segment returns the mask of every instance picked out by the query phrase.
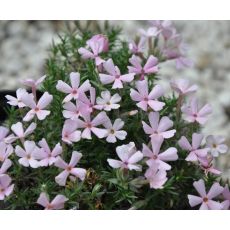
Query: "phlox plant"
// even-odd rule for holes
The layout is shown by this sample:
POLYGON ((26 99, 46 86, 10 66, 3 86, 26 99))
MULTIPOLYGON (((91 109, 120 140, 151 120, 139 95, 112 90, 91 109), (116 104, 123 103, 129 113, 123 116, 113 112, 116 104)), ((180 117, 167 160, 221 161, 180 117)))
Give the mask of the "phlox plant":
POLYGON ((174 62, 177 69, 191 67, 192 63, 186 56, 186 46, 181 36, 170 21, 150 21, 148 30, 140 29, 133 40, 121 39, 121 29, 110 25, 98 26, 92 31, 76 23, 76 27, 68 30, 60 37, 60 41, 52 46, 49 57, 46 62, 45 75, 37 80, 27 79, 21 82, 26 87, 17 89, 16 97, 7 95, 8 104, 12 106, 7 108, 8 118, 0 128, 0 205, 2 209, 175 209, 229 209, 230 196, 228 183, 220 179, 221 171, 215 168, 215 159, 221 154, 227 153, 228 149, 224 142, 224 137, 212 135, 205 137, 202 133, 202 127, 207 123, 212 110, 209 104, 201 105, 196 95, 197 87, 185 77, 172 76, 168 81, 172 91, 166 93, 161 83, 161 70, 163 62, 174 62))

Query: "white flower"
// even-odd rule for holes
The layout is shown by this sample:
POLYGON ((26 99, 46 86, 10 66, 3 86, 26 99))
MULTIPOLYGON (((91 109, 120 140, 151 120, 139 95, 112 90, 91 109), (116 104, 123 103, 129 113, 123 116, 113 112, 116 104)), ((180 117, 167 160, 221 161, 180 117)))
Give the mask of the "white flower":
POLYGON ((227 145, 223 144, 223 143, 225 140, 226 139, 222 136, 217 136, 209 135, 206 139, 206 145, 209 149, 209 150, 213 157, 217 157, 220 155, 218 154, 223 154, 227 152, 228 150, 228 149, 227 145))
POLYGON ((124 126, 124 122, 120 119, 116 119, 113 125, 112 124, 110 120, 107 121, 104 125, 104 126, 107 130, 107 132, 106 137, 107 135, 106 141, 112 143, 114 143, 118 140, 116 139, 123 140, 126 138, 127 134, 127 132, 123 130, 119 130, 124 126))
POLYGON ((113 109, 117 109, 121 106, 118 104, 117 103, 121 101, 121 98, 119 94, 115 93, 112 97, 109 91, 104 91, 102 92, 101 93, 101 99, 99 96, 96 101, 98 105, 102 105, 104 110, 107 111, 111 111, 113 109))

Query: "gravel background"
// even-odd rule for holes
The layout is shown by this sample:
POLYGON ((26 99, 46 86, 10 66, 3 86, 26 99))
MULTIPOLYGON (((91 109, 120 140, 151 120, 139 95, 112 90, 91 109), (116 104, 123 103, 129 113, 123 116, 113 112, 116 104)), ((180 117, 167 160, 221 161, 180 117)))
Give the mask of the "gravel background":
MULTIPOLYGON (((173 21, 189 46, 189 57, 194 61, 195 65, 193 68, 177 71, 175 67, 174 63, 165 63, 161 71, 162 78, 161 82, 167 90, 169 79, 179 77, 185 77, 190 79, 194 82, 199 85, 200 89, 198 95, 202 102, 208 102, 212 104, 213 108, 213 114, 209 121, 204 129, 204 134, 220 134, 226 136, 228 144, 230 145, 230 60, 230 21, 173 21)), ((38 78, 44 74, 43 66, 51 42, 58 39, 57 34, 65 28, 65 23, 71 22, 51 21, 0 21, 0 90, 5 89, 16 89, 19 84, 19 80, 31 77, 38 78)), ((124 29, 126 34, 134 35, 135 31, 143 25, 145 21, 114 21, 111 23, 121 25, 124 29)), ((220 157, 218 164, 224 171, 224 176, 230 178, 230 157, 227 155, 220 157)))

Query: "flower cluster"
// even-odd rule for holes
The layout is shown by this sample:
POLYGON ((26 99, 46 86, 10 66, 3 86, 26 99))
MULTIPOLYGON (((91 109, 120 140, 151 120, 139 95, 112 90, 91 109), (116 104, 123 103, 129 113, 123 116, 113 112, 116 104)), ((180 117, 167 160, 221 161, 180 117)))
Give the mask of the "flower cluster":
POLYGON ((189 203, 191 207, 201 204, 200 209, 228 209, 230 200, 228 185, 224 187, 214 181, 210 191, 206 193, 204 180, 209 181, 209 174, 220 175, 220 171, 214 167, 214 159, 228 150, 223 137, 210 135, 206 139, 206 143, 202 143, 204 137, 200 132, 199 128, 206 123, 212 110, 209 104, 202 106, 198 105, 198 100, 194 95, 198 87, 192 84, 186 79, 176 79, 169 82, 174 93, 172 98, 167 98, 163 88, 157 78, 162 62, 175 59, 177 68, 188 67, 193 63, 186 57, 186 47, 182 39, 170 21, 150 21, 151 26, 147 30, 141 29, 139 39, 126 43, 127 53, 119 46, 114 49, 110 42, 111 37, 100 34, 95 35, 84 40, 86 36, 75 38, 80 47, 73 51, 78 58, 73 68, 71 61, 71 71, 64 73, 61 69, 56 76, 54 71, 36 81, 29 79, 22 82, 25 86, 29 87, 29 91, 21 88, 17 90, 16 97, 7 95, 8 104, 18 109, 20 121, 13 123, 8 128, 0 126, 0 201, 13 194, 14 187, 18 188, 17 180, 10 176, 9 169, 18 165, 20 169, 28 169, 27 173, 40 177, 44 173, 47 177, 44 184, 39 181, 36 197, 33 201, 46 209, 63 209, 66 205, 70 208, 77 208, 77 199, 84 200, 86 205, 96 200, 95 208, 101 207, 102 196, 113 196, 109 199, 116 199, 109 208, 120 202, 127 202, 135 208, 134 201, 140 193, 148 191, 146 201, 142 204, 149 203, 156 189, 161 189, 162 193, 170 191, 173 195, 171 184, 186 180, 186 176, 180 181, 187 166, 199 172, 199 177, 193 184, 200 196, 188 195, 189 203), (212 200, 221 194, 222 202, 212 200), (38 96, 37 92, 40 86, 44 94, 38 96), (50 202, 48 193, 54 195, 54 199, 50 202), (94 166, 90 162, 97 162, 94 166))

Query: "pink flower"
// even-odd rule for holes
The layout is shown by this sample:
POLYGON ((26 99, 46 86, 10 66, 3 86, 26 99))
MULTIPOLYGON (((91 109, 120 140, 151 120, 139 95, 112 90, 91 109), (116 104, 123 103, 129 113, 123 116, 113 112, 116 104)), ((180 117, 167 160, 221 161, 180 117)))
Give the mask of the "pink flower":
POLYGON ((55 181, 61 186, 65 186, 66 182, 67 179, 70 174, 78 178, 83 181, 85 178, 86 174, 86 170, 82 168, 75 168, 76 164, 78 163, 82 156, 82 154, 76 151, 75 150, 72 154, 72 156, 69 164, 66 163, 62 158, 58 156, 56 161, 55 162, 55 166, 59 168, 64 169, 59 175, 55 177, 55 181))
POLYGON ((193 185, 199 194, 201 196, 188 195, 189 203, 191 207, 198 206, 196 205, 201 204, 200 209, 201 210, 218 210, 222 209, 222 204, 216 201, 212 200, 214 198, 221 194, 223 192, 224 188, 217 183, 217 182, 213 184, 208 193, 206 193, 205 185, 203 180, 201 178, 200 180, 193 183, 193 185))
POLYGON ((81 54, 83 59, 94 59, 95 61, 96 66, 98 66, 104 62, 104 60, 98 55, 103 52, 107 52, 108 50, 108 40, 105 36, 101 35, 96 35, 91 38, 91 39, 87 41, 87 45, 89 46, 90 50, 87 49, 82 47, 79 49, 78 50, 79 54, 81 54))
POLYGON ((24 142, 26 137, 31 134, 33 133, 37 126, 36 123, 31 123, 25 131, 24 132, 23 124, 21 122, 17 122, 19 123, 14 124, 11 126, 11 130, 16 134, 16 136, 12 135, 7 138, 7 139, 9 142, 13 142, 18 139, 20 139, 22 143, 24 142))
POLYGON ((41 159, 39 163, 41 167, 42 166, 51 166, 56 160, 57 156, 61 154, 62 152, 62 148, 60 144, 61 143, 56 144, 56 145, 52 151, 51 151, 49 146, 44 138, 37 144, 42 148, 39 159, 41 159))
POLYGON ((147 75, 158 72, 158 59, 152 55, 150 55, 145 65, 142 67, 140 58, 136 57, 138 56, 133 55, 129 60, 129 61, 132 65, 133 66, 128 66, 129 73, 134 73, 136 75, 140 75, 140 80, 144 80, 144 77, 147 75))
POLYGON ((41 153, 41 149, 39 149, 36 145, 34 141, 25 141, 24 144, 24 150, 22 147, 18 146, 16 146, 15 150, 15 154, 20 158, 18 162, 25 167, 29 167, 29 166, 33 168, 37 168, 40 166, 38 161, 36 160, 40 158, 39 157, 41 153))
POLYGON ((13 152, 13 148, 12 146, 7 144, 4 142, 0 142, 0 162, 4 162, 13 152))
POLYGON ((167 180, 167 175, 166 171, 159 167, 159 163, 155 162, 152 162, 150 166, 152 166, 147 169, 145 176, 148 181, 150 185, 150 188, 159 189, 163 188, 163 186, 167 180))
POLYGON ((209 148, 209 151, 213 157, 217 157, 220 155, 218 154, 223 154, 227 152, 228 150, 228 149, 227 145, 223 144, 225 140, 226 139, 222 136, 217 136, 209 135, 206 139, 206 147, 209 148))
POLYGON ((129 82, 133 81, 134 77, 135 74, 131 73, 123 75, 121 75, 119 68, 116 66, 114 64, 112 59, 110 59, 104 63, 103 64, 104 69, 109 73, 107 74, 103 74, 101 73, 99 74, 100 80, 104 85, 107 84, 113 83, 112 89, 121 88, 123 88, 123 82, 129 82))
POLYGON ((141 37, 138 43, 136 43, 133 41, 132 40, 129 44, 129 49, 131 52, 131 53, 135 54, 139 54, 144 52, 146 44, 146 39, 145 37, 141 37))
POLYGON ((186 137, 182 136, 178 142, 179 146, 184 150, 190 151, 189 152, 189 153, 185 160, 188 161, 198 161, 200 157, 201 158, 206 157, 208 152, 208 148, 199 148, 203 139, 203 135, 201 134, 193 133, 192 138, 192 145, 191 145, 186 137))
POLYGON ((117 154, 121 161, 112 159, 109 159, 107 160, 109 164, 112 168, 119 168, 133 170, 137 171, 141 171, 142 169, 141 165, 140 165, 136 163, 143 159, 143 154, 139 151, 137 151, 135 146, 134 142, 130 142, 129 144, 125 145, 118 146, 116 149, 117 154))
POLYGON ((139 30, 139 32, 140 32, 142 36, 149 38, 153 37, 157 37, 158 36, 160 32, 157 27, 151 27, 146 30, 142 29, 139 30))
POLYGON ((43 81, 44 81, 46 77, 44 74, 44 76, 38 79, 39 80, 30 79, 22 80, 22 83, 26 86, 31 87, 31 88, 36 90, 43 81))
POLYGON ((127 134, 127 132, 123 130, 119 130, 124 126, 124 122, 119 118, 118 119, 117 118, 112 126, 112 124, 110 120, 108 120, 105 124, 104 122, 104 126, 107 130, 107 132, 106 137, 107 135, 106 141, 110 143, 114 143, 118 140, 116 139, 123 140, 126 138, 127 134))
POLYGON ((175 80, 172 80, 170 83, 172 89, 176 91, 179 95, 188 95, 193 93, 197 91, 197 85, 190 85, 190 84, 189 80, 185 79, 179 79, 175 80))
POLYGON ((68 144, 72 144, 74 142, 78 142, 81 138, 81 132, 79 130, 75 130, 78 128, 77 122, 76 124, 76 121, 70 120, 66 120, 63 127, 62 134, 62 141, 68 143, 68 144))
POLYGON ((5 159, 5 160, 2 164, 0 168, 0 175, 5 174, 6 174, 7 170, 12 166, 12 161, 8 159, 5 159))
POLYGON ((146 134, 150 135, 150 137, 159 136, 161 136, 166 139, 173 137, 176 132, 176 130, 175 129, 171 130, 167 130, 173 126, 173 122, 167 117, 166 116, 162 117, 159 121, 159 113, 157 112, 150 112, 148 116, 150 124, 150 126, 148 125, 143 121, 142 122, 143 128, 146 134))
POLYGON ((172 26, 172 22, 169 20, 153 20, 152 22, 151 20, 151 25, 155 27, 160 31, 166 41, 167 40, 173 35, 174 31, 174 27, 172 26))
POLYGON ((224 210, 228 210, 230 206, 230 193, 228 185, 226 184, 222 193, 223 196, 225 200, 226 201, 222 202, 223 208, 224 210))
POLYGON ((221 171, 217 170, 219 169, 214 168, 213 163, 213 157, 205 156, 207 157, 200 157, 198 158, 201 169, 204 170, 205 174, 208 175, 206 174, 210 173, 217 175, 220 175, 221 173, 221 171))
POLYGON ((91 86, 89 80, 86 80, 80 87, 80 74, 75 72, 71 72, 70 74, 70 78, 71 86, 70 86, 66 83, 60 80, 58 82, 56 86, 57 90, 58 90, 66 94, 69 94, 64 98, 63 103, 71 101, 72 99, 76 99, 75 100, 79 98, 79 94, 82 92, 88 91, 89 90, 91 86))
POLYGON ((47 210, 56 210, 63 209, 64 207, 64 203, 69 200, 63 195, 57 195, 50 203, 48 196, 43 192, 42 192, 39 197, 37 201, 37 203, 44 207, 46 211, 47 210))
POLYGON ((164 92, 162 87, 160 85, 156 85, 151 91, 149 94, 148 88, 148 84, 147 80, 142 80, 144 81, 137 81, 136 84, 137 91, 131 88, 130 95, 133 101, 138 101, 137 106, 143 110, 147 112, 148 106, 152 108, 155 111, 160 111, 164 106, 166 104, 157 100, 159 97, 163 96, 164 92))
POLYGON ((87 41, 87 43, 89 46, 91 42, 93 43, 97 43, 102 44, 102 51, 104 52, 108 52, 109 48, 109 43, 108 39, 105 35, 101 34, 96 34, 98 35, 95 35, 90 39, 87 41))
POLYGON ((103 106, 101 105, 99 105, 95 104, 96 98, 96 92, 95 88, 91 87, 90 90, 90 98, 89 100, 85 93, 81 93, 79 97, 79 106, 80 110, 82 110, 86 112, 92 113, 95 109, 98 110, 102 110, 103 106))
POLYGON ((10 185, 12 180, 7 174, 2 174, 4 175, 0 175, 0 200, 4 200, 5 198, 6 197, 7 197, 12 193, 14 188, 14 184, 10 185))
POLYGON ((63 105, 64 111, 63 109, 63 113, 62 111, 63 115, 66 119, 77 120, 81 114, 80 110, 80 106, 78 101, 77 100, 75 104, 71 102, 68 102, 63 105))
POLYGON ((22 99, 23 103, 31 109, 22 120, 27 122, 33 119, 35 115, 37 116, 39 120, 44 120, 50 113, 50 111, 46 110, 44 110, 51 102, 53 100, 53 96, 51 95, 47 92, 45 92, 40 99, 36 105, 36 103, 33 98, 28 96, 24 96, 22 99))
POLYGON ((187 107, 186 105, 182 106, 181 111, 183 112, 184 118, 184 119, 190 123, 196 122, 202 125, 204 125, 206 122, 208 118, 207 116, 210 114, 211 114, 212 110, 211 106, 208 104, 207 104, 201 108, 198 107, 198 102, 196 97, 192 98, 189 105, 187 107))
POLYGON ((92 139, 91 134, 92 131, 98 138, 104 138, 107 133, 107 131, 106 129, 98 128, 96 127, 103 124, 108 121, 108 118, 105 112, 100 112, 92 121, 91 119, 91 115, 88 113, 83 114, 83 117, 84 121, 83 121, 79 119, 76 122, 77 127, 80 128, 84 128, 84 130, 82 132, 81 137, 87 139, 92 139))
POLYGON ((26 106, 22 101, 22 97, 24 96, 28 96, 29 94, 25 89, 19 88, 18 90, 17 88, 16 94, 16 98, 10 95, 6 95, 6 100, 7 98, 8 102, 6 102, 12 106, 19 106, 17 107, 22 108, 26 106))
POLYGON ((171 31, 173 32, 170 38, 171 39, 167 41, 167 43, 162 50, 162 54, 168 59, 174 59, 176 62, 176 67, 177 69, 181 69, 185 67, 190 67, 194 64, 193 63, 190 59, 186 58, 187 46, 183 41, 181 37, 177 33, 176 35, 174 30, 171 31))
POLYGON ((121 101, 121 98, 119 94, 117 93, 112 96, 111 95, 109 91, 108 90, 106 91, 102 91, 101 93, 101 97, 98 97, 97 100, 97 104, 101 106, 101 108, 105 110, 106 111, 111 111, 113 109, 117 109, 121 106, 118 104, 117 103, 121 101))
POLYGON ((157 136, 151 139, 151 141, 152 150, 147 146, 144 143, 142 152, 144 156, 149 158, 150 159, 146 162, 148 166, 150 166, 155 162, 159 164, 159 169, 166 170, 170 170, 171 168, 171 166, 165 162, 171 161, 175 161, 178 159, 177 150, 177 149, 173 147, 169 148, 163 152, 159 153, 160 151, 160 149, 164 139, 160 136, 157 136))

